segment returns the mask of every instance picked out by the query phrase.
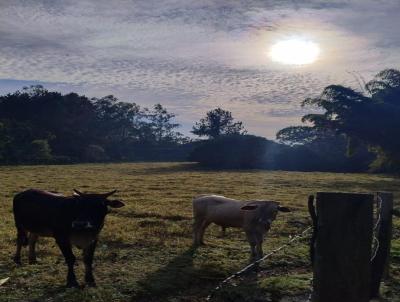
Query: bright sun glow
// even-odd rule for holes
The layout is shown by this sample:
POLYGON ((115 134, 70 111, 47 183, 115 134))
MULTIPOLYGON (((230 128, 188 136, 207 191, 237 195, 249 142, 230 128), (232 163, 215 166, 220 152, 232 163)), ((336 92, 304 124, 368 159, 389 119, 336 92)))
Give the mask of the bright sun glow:
POLYGON ((301 65, 314 63, 318 57, 320 52, 320 48, 315 42, 298 39, 290 39, 278 42, 271 47, 269 54, 270 58, 274 61, 284 64, 301 65))

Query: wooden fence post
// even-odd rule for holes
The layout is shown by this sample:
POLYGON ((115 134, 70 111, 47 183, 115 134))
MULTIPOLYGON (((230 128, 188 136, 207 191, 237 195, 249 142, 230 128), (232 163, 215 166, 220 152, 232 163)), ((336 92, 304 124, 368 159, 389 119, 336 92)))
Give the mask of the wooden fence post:
POLYGON ((333 193, 319 192, 316 200, 318 233, 315 244, 314 276, 312 302, 369 302, 371 267, 370 263, 373 221, 373 204, 374 196, 369 194, 333 193))
POLYGON ((378 192, 378 204, 381 204, 380 217, 380 222, 376 231, 377 235, 377 239, 379 243, 378 249, 375 257, 372 262, 371 275, 371 298, 379 298, 379 293, 380 283, 383 278, 387 277, 389 268, 390 253, 392 233, 392 225, 393 203, 393 194, 384 192, 378 192))

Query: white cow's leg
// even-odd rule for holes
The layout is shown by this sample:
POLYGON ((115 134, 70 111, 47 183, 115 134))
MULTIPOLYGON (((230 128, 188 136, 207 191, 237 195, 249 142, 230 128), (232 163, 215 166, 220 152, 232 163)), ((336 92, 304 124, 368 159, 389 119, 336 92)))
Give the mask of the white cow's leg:
POLYGON ((256 240, 257 242, 256 247, 257 259, 260 259, 263 255, 262 245, 263 241, 263 235, 261 234, 257 234, 256 236, 256 240))
POLYGON ((204 245, 205 245, 205 244, 203 239, 206 228, 210 225, 210 221, 209 223, 207 220, 203 220, 201 224, 199 230, 198 237, 199 235, 198 240, 199 238, 199 244, 204 245))
POLYGON ((29 264, 33 264, 37 262, 36 258, 35 245, 37 241, 38 237, 36 234, 30 233, 29 236, 28 245, 29 243, 29 257, 28 255, 29 264))
POLYGON ((201 244, 200 235, 201 226, 202 226, 204 220, 203 218, 195 217, 193 225, 193 245, 196 246, 197 246, 201 244))
POLYGON ((250 245, 251 251, 251 256, 250 261, 256 260, 257 256, 257 252, 256 248, 257 242, 256 238, 253 232, 247 231, 246 232, 246 236, 248 241, 250 245))

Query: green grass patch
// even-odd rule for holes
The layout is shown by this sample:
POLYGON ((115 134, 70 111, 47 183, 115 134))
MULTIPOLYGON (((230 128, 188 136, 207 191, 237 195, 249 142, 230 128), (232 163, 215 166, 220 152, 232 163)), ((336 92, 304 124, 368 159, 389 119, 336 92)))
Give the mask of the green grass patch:
MULTIPOLYGON (((312 173, 269 171, 217 171, 201 170, 188 163, 138 163, 134 164, 90 164, 59 166, 30 166, 0 167, 0 279, 10 277, 8 281, 0 287, 0 301, 203 301, 218 282, 248 264, 249 248, 244 235, 240 230, 228 229, 226 238, 220 238, 220 228, 212 226, 207 230, 205 238, 207 245, 195 251, 191 250, 192 197, 205 193, 216 193, 239 199, 275 199, 292 208, 294 212, 279 215, 264 243, 264 251, 267 252, 285 243, 289 234, 297 233, 310 224, 306 205, 308 195, 320 191, 338 191, 361 192, 394 191, 396 202, 400 196, 400 178, 384 175, 329 173, 312 173), (12 199, 15 193, 29 188, 37 188, 71 194, 74 187, 82 191, 105 192, 118 188, 117 197, 126 202, 126 207, 112 211, 107 218, 95 256, 95 274, 98 287, 94 289, 68 290, 64 288, 66 269, 63 258, 53 239, 40 237, 37 248, 39 265, 27 265, 27 249, 23 251, 23 266, 16 267, 11 259, 15 249, 15 230, 12 212, 12 199)), ((257 273, 253 272, 235 280, 215 296, 217 301, 300 301, 308 295, 309 287, 310 268, 307 243, 303 242, 273 256, 262 265, 257 273)), ((400 294, 400 246, 399 219, 394 219, 394 237, 392 248, 391 278, 384 285, 384 294, 393 302, 400 294)), ((77 275, 82 283, 84 269, 79 250, 73 250, 78 258, 77 275)))

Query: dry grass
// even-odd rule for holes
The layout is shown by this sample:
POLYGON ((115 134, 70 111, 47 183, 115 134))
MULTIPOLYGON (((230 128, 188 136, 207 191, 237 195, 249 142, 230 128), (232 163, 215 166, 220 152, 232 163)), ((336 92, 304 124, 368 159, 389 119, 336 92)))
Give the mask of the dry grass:
MULTIPOLYGON (((383 175, 254 171, 209 171, 197 170, 191 164, 179 163, 141 163, 137 164, 96 164, 61 166, 34 166, 0 167, 0 279, 10 277, 9 281, 0 287, 0 301, 201 301, 220 280, 245 265, 248 260, 249 249, 242 233, 236 230, 228 230, 228 238, 220 239, 218 227, 210 227, 206 234, 207 246, 195 251, 191 251, 191 198, 202 193, 216 193, 239 199, 262 198, 273 198, 292 207, 295 212, 279 215, 263 248, 267 251, 282 244, 289 234, 298 232, 308 224, 306 205, 307 196, 318 191, 346 191, 365 192, 382 190, 394 192, 397 201, 400 197, 400 179, 383 175), (69 195, 74 187, 84 191, 108 191, 115 188, 119 190, 118 197, 125 201, 128 206, 114 211, 108 216, 95 257, 95 273, 98 285, 95 289, 65 290, 64 286, 66 271, 62 257, 52 239, 40 239, 38 246, 39 265, 27 265, 26 250, 23 254, 23 267, 16 267, 11 260, 15 245, 15 231, 11 207, 13 194, 31 187, 62 192, 69 195)), ((291 297, 297 301, 307 296, 310 273, 306 244, 302 243, 274 257, 265 263, 258 273, 250 274, 216 298, 227 301, 279 301, 283 297, 291 297)), ((399 224, 397 220, 393 245, 392 278, 384 287, 384 293, 393 302, 400 293, 400 244, 398 228, 399 224)), ((79 281, 83 280, 83 265, 79 258, 77 270, 79 281)))

